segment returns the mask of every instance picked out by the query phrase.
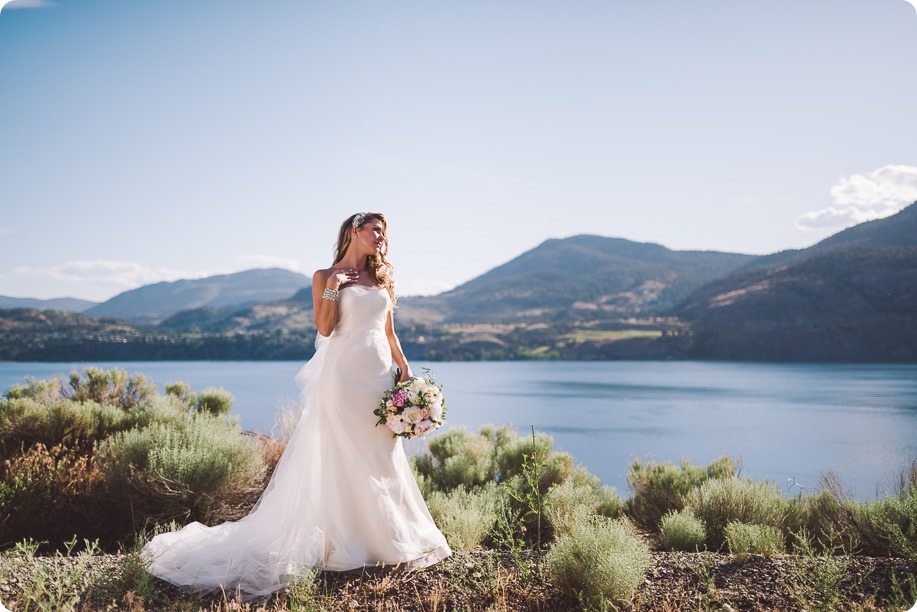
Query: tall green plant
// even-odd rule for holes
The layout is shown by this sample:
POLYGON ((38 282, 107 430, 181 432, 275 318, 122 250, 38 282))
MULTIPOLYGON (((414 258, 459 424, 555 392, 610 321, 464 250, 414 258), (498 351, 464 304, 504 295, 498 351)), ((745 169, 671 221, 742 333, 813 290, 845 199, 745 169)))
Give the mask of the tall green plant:
POLYGON ((711 479, 720 479, 734 477, 738 471, 736 463, 728 456, 722 456, 705 467, 694 466, 689 460, 684 460, 679 467, 669 462, 662 463, 634 461, 629 470, 626 481, 634 494, 625 502, 624 511, 629 518, 642 527, 654 531, 658 529, 660 520, 669 512, 678 511, 684 508, 687 495, 697 487, 711 479))

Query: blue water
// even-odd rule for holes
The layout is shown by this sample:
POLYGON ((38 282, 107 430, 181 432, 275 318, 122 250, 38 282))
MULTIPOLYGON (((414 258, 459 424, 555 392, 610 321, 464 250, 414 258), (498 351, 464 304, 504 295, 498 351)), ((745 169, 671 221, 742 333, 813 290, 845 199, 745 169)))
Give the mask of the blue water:
MULTIPOLYGON (((679 462, 684 458, 703 465, 726 452, 743 461, 743 474, 779 483, 788 493, 817 486, 820 473, 832 469, 858 498, 867 499, 890 487, 895 474, 917 456, 917 365, 756 364, 712 362, 614 362, 476 362, 414 363, 414 369, 430 366, 445 390, 449 427, 464 426, 475 431, 482 423, 511 424, 524 434, 531 425, 554 436, 556 448, 571 452, 579 462, 627 496, 626 469, 635 458, 679 462)), ((147 374, 162 387, 167 381, 184 380, 197 390, 210 386, 223 387, 235 396, 234 412, 245 428, 270 431, 280 411, 295 407, 298 390, 293 380, 301 362, 130 362, 93 364, 147 374)), ((87 364, 0 363, 0 392, 30 376, 42 378, 83 368, 87 364)))

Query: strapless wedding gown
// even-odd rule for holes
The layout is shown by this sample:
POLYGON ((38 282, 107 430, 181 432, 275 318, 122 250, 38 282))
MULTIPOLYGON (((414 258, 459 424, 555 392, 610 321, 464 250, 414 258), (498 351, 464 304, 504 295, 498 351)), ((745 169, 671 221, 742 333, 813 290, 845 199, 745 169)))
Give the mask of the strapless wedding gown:
POLYGON ((340 321, 330 337, 320 338, 315 355, 299 372, 302 412, 289 443, 264 493, 251 513, 243 519, 210 527, 194 522, 176 532, 158 535, 143 548, 151 573, 174 584, 205 592, 223 589, 231 593, 238 589, 248 598, 269 594, 308 570, 346 570, 382 564, 423 567, 452 554, 442 533, 437 529, 414 480, 401 442, 386 427, 377 427, 374 412, 385 390, 393 385, 391 354, 384 327, 391 302, 386 289, 352 285, 340 291, 340 321))

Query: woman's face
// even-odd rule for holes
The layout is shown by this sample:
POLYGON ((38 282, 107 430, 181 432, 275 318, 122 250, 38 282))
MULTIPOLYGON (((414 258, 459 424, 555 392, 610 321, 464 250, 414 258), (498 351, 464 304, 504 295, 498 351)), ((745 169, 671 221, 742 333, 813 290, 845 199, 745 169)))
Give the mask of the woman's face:
POLYGON ((384 225, 377 219, 370 219, 361 226, 355 229, 355 234, 353 241, 358 243, 363 249, 371 253, 379 253, 385 245, 386 238, 384 225))

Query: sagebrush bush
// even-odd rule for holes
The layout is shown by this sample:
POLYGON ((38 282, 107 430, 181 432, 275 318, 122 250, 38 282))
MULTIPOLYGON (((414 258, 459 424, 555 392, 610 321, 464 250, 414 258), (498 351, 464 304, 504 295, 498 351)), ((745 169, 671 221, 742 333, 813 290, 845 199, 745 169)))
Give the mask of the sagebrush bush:
POLYGON ((494 482, 488 485, 470 491, 460 487, 447 492, 434 491, 426 499, 429 510, 436 524, 443 533, 451 547, 461 553, 478 547, 491 530, 496 520, 496 510, 500 495, 494 482))
POLYGON ((63 445, 48 447, 39 443, 4 461, 0 467, 0 543, 12 542, 29 537, 48 542, 62 541, 78 531, 87 536, 94 536, 105 528, 104 521, 86 522, 85 518, 92 508, 98 506, 104 484, 104 477, 92 457, 85 454, 78 448, 68 448, 63 445))
POLYGON ((659 532, 661 544, 666 550, 675 551, 696 552, 704 549, 706 538, 706 530, 702 521, 696 517, 692 511, 687 509, 676 511, 671 511, 661 518, 659 532))
POLYGON ((536 433, 534 439, 528 436, 520 437, 515 431, 511 434, 504 436, 504 441, 496 455, 496 460, 499 479, 504 480, 522 473, 524 458, 536 456, 540 461, 544 462, 553 450, 553 439, 548 435, 541 433, 536 433))
POLYGON ((804 532, 809 535, 811 541, 804 544, 821 550, 829 542, 841 545, 845 550, 852 551, 859 547, 860 534, 849 512, 850 502, 838 496, 835 487, 823 487, 821 490, 789 504, 790 511, 786 529, 791 535, 804 532))
POLYGON ((64 396, 62 392, 62 384, 60 378, 54 378, 43 380, 36 379, 33 377, 28 377, 25 385, 18 384, 14 385, 4 394, 4 398, 11 399, 20 399, 27 398, 36 400, 43 403, 50 403, 62 400, 64 396))
POLYGON ((234 401, 234 397, 226 389, 210 387, 205 389, 196 395, 194 406, 198 412, 207 413, 216 416, 226 415, 231 411, 234 401))
POLYGON ((250 487, 262 466, 259 447, 243 437, 236 423, 204 414, 197 414, 174 420, 170 423, 153 422, 148 426, 116 434, 100 444, 97 449, 100 464, 105 467, 111 493, 146 517, 159 520, 181 517, 203 517, 213 501, 214 496, 230 488, 250 487))
POLYGON ((624 511, 631 520, 648 530, 657 530, 662 517, 669 512, 681 510, 685 505, 685 499, 689 492, 708 480, 733 477, 737 472, 737 466, 729 456, 722 456, 705 467, 694 466, 690 461, 684 460, 680 466, 676 466, 670 462, 663 463, 634 461, 629 470, 627 477, 628 484, 632 491, 632 496, 625 502, 624 511))
POLYGON ((467 488, 481 486, 495 478, 494 455, 493 447, 489 439, 483 435, 470 433, 464 428, 458 427, 432 437, 428 443, 429 453, 413 457, 414 470, 426 479, 433 490, 448 491, 460 486, 467 488))
POLYGON ((620 498, 616 489, 611 486, 604 486, 601 494, 599 504, 596 509, 598 514, 610 518, 619 518, 624 516, 624 503, 620 498))
POLYGON ((712 550, 722 550, 726 544, 725 533, 727 523, 738 522, 756 524, 782 529, 788 502, 782 495, 778 486, 768 481, 757 482, 747 478, 732 477, 708 480, 689 493, 686 498, 686 507, 690 508, 698 518, 703 521, 707 532, 707 547, 712 550))
POLYGON ((598 499, 595 509, 596 513, 609 518, 620 518, 623 512, 623 503, 614 487, 603 485, 600 479, 582 466, 577 466, 572 470, 568 479, 564 481, 564 485, 568 482, 576 486, 584 486, 593 490, 598 499))
POLYGON ((172 396, 184 406, 189 409, 194 405, 196 397, 190 386, 185 381, 173 381, 165 384, 164 386, 166 395, 172 396))
POLYGON ((126 371, 119 369, 106 370, 99 368, 87 368, 82 376, 76 370, 70 374, 70 388, 66 395, 69 399, 79 402, 90 401, 105 405, 113 405, 118 406, 125 410, 129 410, 144 403, 149 398, 158 395, 156 384, 144 375, 139 373, 128 375, 126 371))
POLYGON ((752 524, 734 521, 727 524, 725 531, 725 538, 729 551, 741 560, 746 559, 751 555, 760 555, 771 556, 785 552, 785 543, 782 531, 772 526, 752 524))
POLYGON ((568 532, 558 537, 546 556, 547 569, 551 582, 569 596, 578 598, 591 607, 602 607, 612 602, 629 600, 644 580, 651 563, 650 551, 629 522, 622 520, 613 521, 602 517, 592 517, 574 523, 568 532))
POLYGON ((546 516, 554 530, 555 538, 561 535, 569 533, 573 525, 586 519, 590 516, 597 514, 597 509, 600 502, 600 495, 591 484, 581 484, 576 481, 579 479, 570 478, 552 490, 546 510, 546 516))
POLYGON ((847 504, 852 521, 856 527, 861 539, 861 547, 865 553, 874 556, 885 556, 902 557, 912 561, 917 561, 917 488, 913 488, 899 495, 888 495, 881 499, 863 503, 848 501, 847 504))
POLYGON ((806 498, 803 520, 798 520, 787 528, 793 534, 804 532, 807 537, 807 542, 794 542, 794 546, 803 549, 821 549, 827 555, 838 549, 845 551, 855 551, 872 556, 892 556, 917 560, 917 459, 898 474, 896 480, 896 490, 872 501, 857 501, 832 471, 823 475, 820 492, 806 498))
POLYGON ((103 405, 91 401, 79 402, 63 399, 53 399, 47 402, 27 396, 0 399, 0 452, 4 456, 10 456, 21 448, 39 444, 49 447, 59 445, 91 447, 92 443, 105 438, 114 432, 129 428, 134 425, 134 417, 116 407, 103 405))

